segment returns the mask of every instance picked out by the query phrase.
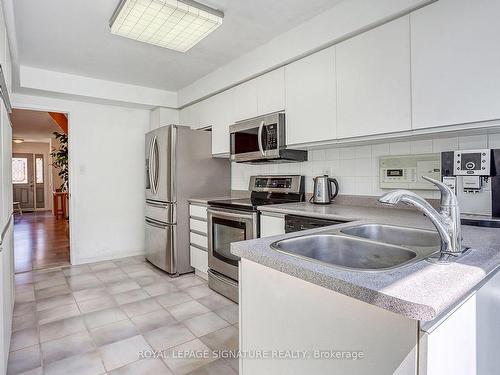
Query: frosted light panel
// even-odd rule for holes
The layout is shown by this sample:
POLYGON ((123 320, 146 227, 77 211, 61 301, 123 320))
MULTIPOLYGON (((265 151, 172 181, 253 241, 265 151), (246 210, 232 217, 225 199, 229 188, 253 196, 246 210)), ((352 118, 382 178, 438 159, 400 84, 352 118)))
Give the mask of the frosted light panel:
POLYGON ((111 32, 114 34, 178 51, 186 52, 222 24, 222 16, 217 15, 180 1, 172 0, 125 0, 111 24, 111 32))

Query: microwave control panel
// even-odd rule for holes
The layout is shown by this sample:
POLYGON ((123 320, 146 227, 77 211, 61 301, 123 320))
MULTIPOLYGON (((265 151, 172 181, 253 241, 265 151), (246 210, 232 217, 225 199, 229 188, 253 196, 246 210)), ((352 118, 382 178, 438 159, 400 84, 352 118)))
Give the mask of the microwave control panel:
POLYGON ((480 149, 478 150, 456 151, 454 153, 454 175, 459 176, 490 176, 491 162, 491 150, 487 149, 480 149))
POLYGON ((437 188, 432 184, 424 180, 421 176, 426 176, 437 180, 441 180, 441 154, 422 154, 419 155, 382 156, 379 160, 379 187, 382 189, 402 189, 425 190, 436 190, 437 188))
POLYGON ((265 136, 264 149, 269 150, 273 150, 278 148, 278 136, 277 132, 278 126, 277 124, 271 124, 264 127, 265 131, 265 136))

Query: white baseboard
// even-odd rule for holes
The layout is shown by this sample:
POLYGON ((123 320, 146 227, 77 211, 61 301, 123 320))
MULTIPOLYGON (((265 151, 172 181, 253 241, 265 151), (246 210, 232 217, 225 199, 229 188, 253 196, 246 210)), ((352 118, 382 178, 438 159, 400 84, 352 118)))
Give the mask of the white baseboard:
POLYGON ((205 273, 197 269, 195 269, 195 275, 200 277, 204 279, 204 280, 208 280, 208 276, 207 273, 205 273))
POLYGON ((125 252, 121 251, 111 252, 105 253, 98 256, 92 257, 81 257, 73 256, 71 260, 71 265, 77 265, 97 262, 106 261, 124 258, 136 256, 145 256, 145 250, 140 250, 138 251, 131 251, 125 252))

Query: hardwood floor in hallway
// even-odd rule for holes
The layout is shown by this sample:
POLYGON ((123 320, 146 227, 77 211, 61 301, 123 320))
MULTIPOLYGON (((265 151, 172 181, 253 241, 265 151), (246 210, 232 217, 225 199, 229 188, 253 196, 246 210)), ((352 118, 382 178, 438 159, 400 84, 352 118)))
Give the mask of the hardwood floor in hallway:
POLYGON ((69 239, 67 235, 67 224, 66 220, 58 219, 49 211, 27 212, 22 215, 16 215, 14 223, 14 248, 15 270, 16 273, 69 264, 69 239))

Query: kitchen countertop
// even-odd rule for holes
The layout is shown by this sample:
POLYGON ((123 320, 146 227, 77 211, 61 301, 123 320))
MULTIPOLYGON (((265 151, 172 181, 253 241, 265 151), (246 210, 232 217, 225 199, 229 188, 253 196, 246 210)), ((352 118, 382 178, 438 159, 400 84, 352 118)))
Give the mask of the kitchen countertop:
MULTIPOLYGON (((278 240, 324 231, 334 227, 323 228, 235 243, 230 246, 233 254, 315 284, 410 318, 423 321, 433 320, 463 298, 472 289, 500 265, 500 229, 462 226, 464 244, 471 247, 471 251, 454 263, 443 265, 422 261, 392 270, 372 272, 368 271, 350 271, 295 257, 271 249, 270 244, 278 240)), ((332 204, 323 206, 303 202, 295 203, 263 206, 259 207, 259 211, 283 214, 291 214, 352 222, 335 226, 335 228, 370 222, 422 228, 434 228, 431 222, 418 211, 392 208, 375 208, 332 204)))
POLYGON ((232 197, 230 196, 224 196, 220 197, 210 197, 196 198, 192 198, 188 199, 188 202, 194 204, 208 205, 208 201, 219 200, 224 200, 229 199, 232 197))

